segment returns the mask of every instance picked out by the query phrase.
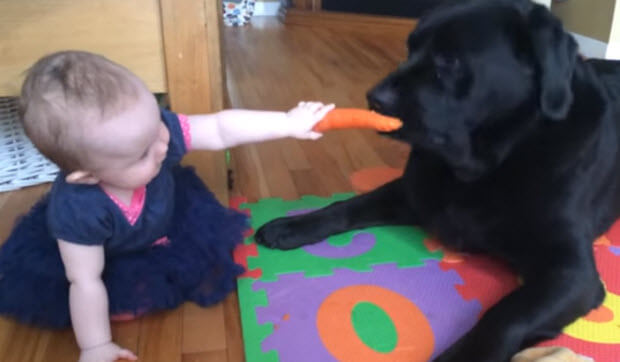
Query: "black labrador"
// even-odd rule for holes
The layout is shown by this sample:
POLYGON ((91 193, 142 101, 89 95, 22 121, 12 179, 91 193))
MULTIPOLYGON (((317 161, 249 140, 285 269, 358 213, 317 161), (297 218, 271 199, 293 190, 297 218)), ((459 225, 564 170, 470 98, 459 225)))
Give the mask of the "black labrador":
POLYGON ((412 144, 413 150, 402 177, 371 192, 305 215, 275 219, 256 232, 256 241, 270 247, 284 249, 295 248, 347 230, 390 224, 411 224, 419 226, 449 246, 468 252, 485 253, 505 259, 523 278, 524 283, 489 310, 472 330, 439 356, 436 361, 492 362, 505 361, 521 349, 541 340, 555 336, 568 324, 601 304, 604 297, 604 288, 595 267, 592 246, 593 240, 608 229, 620 212, 619 171, 620 62, 581 59, 575 41, 548 10, 527 0, 474 0, 443 8, 423 18, 408 39, 408 58, 367 94, 370 107, 384 114, 399 117, 404 123, 403 128, 388 135, 412 144))

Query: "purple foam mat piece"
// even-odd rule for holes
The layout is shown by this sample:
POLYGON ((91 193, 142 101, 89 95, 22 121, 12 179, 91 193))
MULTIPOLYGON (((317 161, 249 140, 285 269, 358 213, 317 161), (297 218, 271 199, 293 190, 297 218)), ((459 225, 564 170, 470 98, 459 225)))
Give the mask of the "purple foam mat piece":
POLYGON ((376 265, 371 272, 357 272, 346 269, 335 269, 333 275, 306 279, 302 273, 284 274, 277 281, 271 282, 256 281, 253 285, 253 291, 265 289, 269 306, 256 308, 258 323, 274 323, 274 331, 262 343, 262 351, 277 350, 281 361, 336 361, 323 345, 316 326, 316 316, 322 302, 331 294, 337 290, 355 285, 372 285, 386 288, 405 297, 416 305, 427 318, 435 338, 433 358, 454 342, 474 325, 481 310, 481 305, 476 300, 466 301, 459 295, 454 286, 463 282, 459 275, 453 271, 442 271, 437 260, 427 260, 424 266, 405 268, 399 268, 394 264, 376 265))

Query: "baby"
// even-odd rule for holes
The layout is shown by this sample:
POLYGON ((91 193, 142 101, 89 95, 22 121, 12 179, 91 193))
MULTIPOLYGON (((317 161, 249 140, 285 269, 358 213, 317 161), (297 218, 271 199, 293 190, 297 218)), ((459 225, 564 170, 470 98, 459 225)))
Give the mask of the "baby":
POLYGON ((311 129, 334 106, 304 101, 288 112, 227 110, 212 114, 184 115, 161 109, 142 81, 125 68, 98 55, 75 51, 64 51, 44 57, 31 68, 23 85, 21 99, 23 126, 35 146, 62 169, 49 192, 17 225, 0 251, 0 312, 28 323, 56 327, 72 325, 81 351, 79 361, 113 361, 118 358, 137 359, 133 353, 115 344, 111 339, 110 318, 127 319, 152 311, 173 308, 188 300, 204 306, 218 302, 234 288, 236 276, 243 270, 232 261, 231 252, 241 239, 248 222, 243 215, 221 206, 191 169, 179 166, 179 160, 191 149, 219 150, 242 144, 286 137, 315 140, 321 136, 311 129))

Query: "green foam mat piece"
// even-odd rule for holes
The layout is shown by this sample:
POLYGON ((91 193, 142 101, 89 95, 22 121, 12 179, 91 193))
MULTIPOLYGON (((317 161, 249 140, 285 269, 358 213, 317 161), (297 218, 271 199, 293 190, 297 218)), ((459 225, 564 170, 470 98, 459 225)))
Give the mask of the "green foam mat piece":
POLYGON ((252 291, 252 284, 255 279, 245 278, 238 279, 238 290, 241 318, 241 322, 243 326, 242 333, 243 335, 246 360, 258 360, 262 362, 279 362, 277 352, 273 350, 263 354, 260 346, 260 342, 274 331, 272 323, 262 324, 258 324, 256 314, 255 308, 261 306, 267 306, 267 298, 264 291, 252 291))
MULTIPOLYGON (((258 245, 258 257, 248 257, 248 269, 261 268, 262 272, 261 280, 266 281, 276 280, 278 274, 297 272, 304 272, 307 277, 330 275, 334 268, 347 268, 357 271, 370 271, 373 265, 387 263, 395 263, 400 267, 416 266, 421 265, 428 259, 440 259, 442 255, 441 251, 431 252, 423 245, 425 234, 417 228, 406 226, 382 226, 353 231, 332 236, 326 241, 335 247, 348 245, 353 236, 362 232, 373 234, 376 239, 376 244, 371 250, 357 257, 345 258, 326 258, 313 255, 302 248, 285 251, 271 249, 258 245)), ((311 209, 323 207, 333 202, 350 198, 354 194, 337 194, 328 199, 314 196, 304 196, 300 200, 288 201, 277 199, 265 199, 253 204, 244 204, 240 207, 251 210, 251 225, 255 230, 269 221, 279 217, 286 216, 288 212, 294 210, 311 209)), ((248 237, 244 242, 253 243, 253 237, 248 237)))

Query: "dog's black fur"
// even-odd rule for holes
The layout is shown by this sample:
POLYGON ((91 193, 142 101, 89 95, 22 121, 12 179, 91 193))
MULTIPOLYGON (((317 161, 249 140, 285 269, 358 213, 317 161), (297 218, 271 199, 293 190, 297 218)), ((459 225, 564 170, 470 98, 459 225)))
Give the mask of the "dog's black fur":
POLYGON ((402 177, 374 191, 305 215, 273 220, 257 231, 256 240, 267 246, 285 249, 298 247, 347 230, 387 224, 411 224, 420 226, 447 245, 466 251, 485 253, 505 259, 523 278, 524 284, 488 311, 474 328, 435 360, 440 361, 490 362, 507 361, 514 353, 535 342, 557 335, 563 327, 598 306, 604 297, 604 290, 595 267, 592 249, 593 240, 604 232, 620 214, 619 171, 620 62, 580 59, 574 39, 564 31, 560 22, 545 8, 525 0, 473 0, 441 9, 422 19, 408 40, 409 56, 400 66, 368 93, 370 108, 403 119, 404 127, 390 135, 412 144, 413 151, 402 177))

